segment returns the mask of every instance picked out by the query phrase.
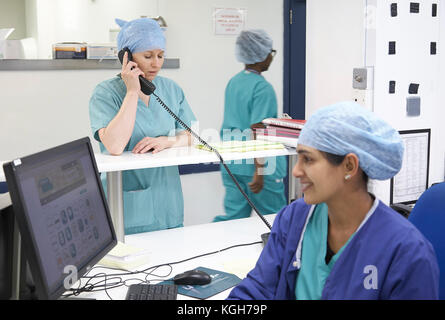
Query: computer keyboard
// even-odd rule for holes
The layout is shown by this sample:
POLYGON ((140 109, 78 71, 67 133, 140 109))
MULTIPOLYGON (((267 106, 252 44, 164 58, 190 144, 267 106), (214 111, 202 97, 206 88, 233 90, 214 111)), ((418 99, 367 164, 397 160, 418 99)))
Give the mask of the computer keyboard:
POLYGON ((177 296, 177 286, 173 284, 134 284, 129 287, 126 297, 126 300, 176 300, 177 296))

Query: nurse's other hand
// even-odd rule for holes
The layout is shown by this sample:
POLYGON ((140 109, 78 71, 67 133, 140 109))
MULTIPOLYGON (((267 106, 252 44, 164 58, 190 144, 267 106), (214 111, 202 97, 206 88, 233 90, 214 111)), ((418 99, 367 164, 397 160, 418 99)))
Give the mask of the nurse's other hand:
POLYGON ((174 144, 175 140, 175 138, 173 137, 161 136, 160 137, 156 137, 154 138, 150 137, 146 137, 144 138, 136 144, 132 151, 134 153, 140 153, 138 154, 145 153, 151 151, 153 152, 151 153, 156 153, 170 147, 174 144))
POLYGON ((249 185, 249 187, 253 193, 258 193, 263 189, 264 183, 263 175, 258 175, 260 174, 255 173, 253 178, 251 182, 247 184, 249 185))

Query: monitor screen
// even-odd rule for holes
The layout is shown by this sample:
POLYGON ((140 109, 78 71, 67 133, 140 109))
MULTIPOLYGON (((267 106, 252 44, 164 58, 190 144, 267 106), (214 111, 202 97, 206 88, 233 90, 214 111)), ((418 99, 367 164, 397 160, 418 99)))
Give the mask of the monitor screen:
POLYGON ((38 297, 44 299, 55 299, 68 289, 65 280, 72 270, 76 270, 76 277, 79 278, 113 248, 117 242, 109 211, 97 169, 89 138, 84 138, 30 156, 15 160, 4 165, 4 169, 15 214, 18 223, 24 249, 30 266, 38 297))

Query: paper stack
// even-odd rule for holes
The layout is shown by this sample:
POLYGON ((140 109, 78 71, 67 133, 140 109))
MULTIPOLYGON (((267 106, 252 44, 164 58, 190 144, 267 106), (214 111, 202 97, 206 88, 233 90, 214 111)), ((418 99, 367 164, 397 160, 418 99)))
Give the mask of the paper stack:
POLYGON ((252 126, 257 140, 268 141, 280 142, 288 146, 297 147, 298 139, 300 132, 304 125, 306 121, 297 119, 277 118, 267 118, 260 123, 252 126))
POLYGON ((149 251, 144 249, 138 248, 118 241, 118 244, 102 259, 98 263, 98 264, 109 267, 130 270, 142 265, 149 263, 149 251))
MULTIPOLYGON (((284 149, 284 145, 280 143, 267 141, 253 140, 242 141, 238 140, 233 140, 229 141, 225 141, 215 144, 209 144, 220 153, 231 152, 245 152, 265 150, 276 149, 284 149)), ((205 150, 210 151, 208 147, 201 145, 196 145, 197 148, 205 150)))

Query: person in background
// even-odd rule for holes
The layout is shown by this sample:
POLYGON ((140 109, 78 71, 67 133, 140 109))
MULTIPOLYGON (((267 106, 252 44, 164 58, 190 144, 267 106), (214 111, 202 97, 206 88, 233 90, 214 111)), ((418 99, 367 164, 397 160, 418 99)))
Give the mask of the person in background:
MULTIPOLYGON (((243 70, 230 79, 225 91, 225 98, 224 119, 220 133, 222 140, 248 140, 252 139, 251 125, 261 122, 264 118, 277 118, 277 101, 275 92, 272 86, 262 75, 269 67, 276 52, 272 47, 273 41, 264 30, 246 30, 241 32, 236 41, 235 52, 237 60, 245 65, 243 70)), ((239 183, 261 214, 269 214, 278 212, 286 203, 285 190, 283 180, 287 173, 287 162, 286 157, 272 157, 265 159, 255 159, 254 163, 244 160, 240 163, 227 164, 229 168, 239 183)), ((215 216, 214 222, 248 217, 251 213, 251 208, 223 167, 221 168, 223 183, 226 191, 224 201, 225 215, 215 216)))
POLYGON ((228 299, 291 299, 306 300, 329 299, 438 299, 439 269, 434 249, 427 239, 405 218, 387 206, 367 190, 368 178, 383 180, 389 179, 398 173, 402 164, 404 147, 398 132, 374 114, 354 102, 343 102, 319 109, 306 123, 300 134, 297 149, 298 161, 293 170, 293 175, 300 179, 304 196, 281 210, 276 216, 270 237, 254 268, 240 284, 231 291, 228 299))
MULTIPOLYGON (((91 97, 89 106, 91 127, 95 139, 99 142, 101 151, 107 151, 112 155, 119 155, 126 150, 138 155, 149 151, 156 153, 167 148, 191 145, 190 134, 166 112, 156 99, 141 92, 139 80, 140 75, 153 82, 156 87, 156 93, 189 127, 195 118, 182 90, 174 81, 158 75, 164 62, 165 38, 161 29, 156 21, 145 17, 127 22, 119 19, 115 20, 121 28, 117 38, 118 51, 126 47, 132 52, 133 61, 129 61, 127 52, 123 58, 123 63, 120 75, 104 81, 97 85, 91 97)), ((183 226, 183 196, 177 166, 163 167, 127 171, 122 172, 125 234, 130 234, 183 226)))

